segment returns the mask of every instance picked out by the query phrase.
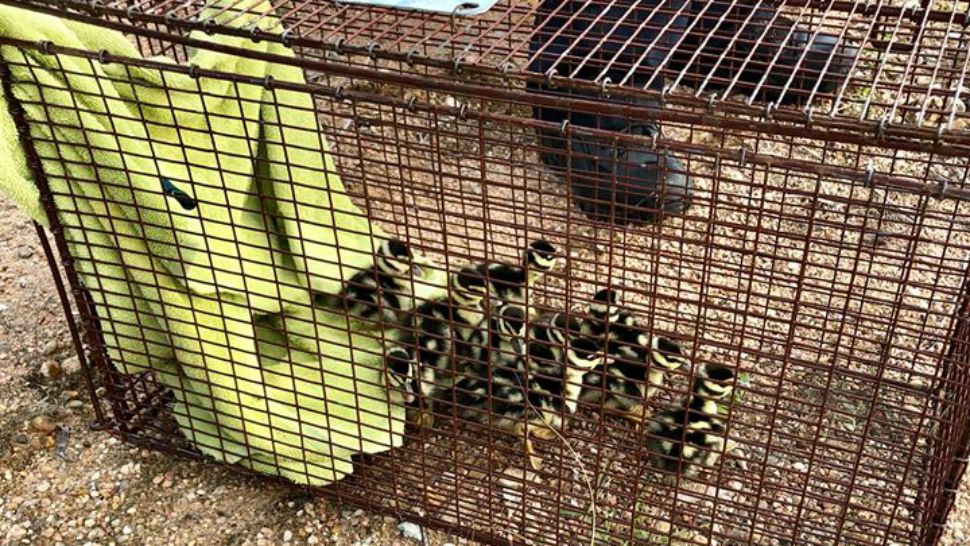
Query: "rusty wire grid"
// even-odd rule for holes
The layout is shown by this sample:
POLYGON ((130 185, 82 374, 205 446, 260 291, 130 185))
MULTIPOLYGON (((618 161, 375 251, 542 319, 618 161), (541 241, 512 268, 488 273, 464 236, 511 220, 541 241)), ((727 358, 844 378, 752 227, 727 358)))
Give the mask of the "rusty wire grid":
MULTIPOLYGON (((431 409, 433 425, 408 421, 400 448, 356 458, 352 476, 314 491, 497 544, 646 544, 883 545, 936 543, 965 463, 970 432, 967 270, 970 254, 965 118, 966 2, 893 3, 791 2, 775 14, 852 41, 851 71, 832 92, 805 92, 798 105, 780 104, 797 91, 760 82, 749 88, 712 70, 710 79, 691 82, 678 44, 636 44, 619 37, 602 40, 602 51, 554 53, 551 45, 560 37, 580 50, 580 37, 544 30, 556 16, 530 3, 502 3, 476 19, 409 13, 330 2, 279 2, 277 25, 251 35, 293 44, 297 59, 273 59, 303 67, 309 83, 300 86, 47 44, 1 41, 29 52, 122 66, 108 80, 136 67, 242 84, 271 85, 313 94, 313 109, 304 113, 319 119, 340 177, 366 216, 450 273, 483 260, 518 262, 525 244, 541 238, 556 246, 559 264, 528 291, 529 325, 542 313, 561 310, 584 322, 596 291, 615 287, 647 337, 664 336, 678 343, 690 362, 667 374, 665 386, 643 404, 654 419, 642 428, 614 414, 599 401, 582 401, 574 414, 561 413, 556 436, 534 440, 542 468, 534 469, 524 448, 506 429, 462 417, 464 405, 484 404, 495 425, 494 392, 468 403, 449 384, 431 409), (659 213, 655 223, 629 227, 591 219, 578 210, 568 182, 582 173, 547 167, 548 156, 571 153, 549 145, 556 138, 584 135, 669 154, 693 182, 690 208, 682 213, 659 213), (649 423, 689 395, 704 370, 718 364, 733 370, 732 395, 720 402, 717 418, 733 447, 695 473, 658 470, 649 423), (533 118, 533 107, 554 107, 580 114, 610 113, 661 124, 656 138, 533 118), (643 80, 623 51, 647 57, 660 47, 659 85, 643 80), (770 90, 778 104, 760 100, 770 90)), ((102 425, 130 441, 201 457, 173 420, 185 409, 151 371, 125 375, 108 353, 144 357, 98 334, 130 325, 109 306, 97 273, 82 285, 76 271, 92 271, 96 257, 69 254, 68 245, 80 243, 78 215, 55 215, 55 234, 79 308, 95 380, 107 385, 107 395, 95 399, 102 425)), ((188 47, 201 47, 187 30, 251 34, 231 26, 251 2, 237 1, 221 17, 201 18, 203 2, 98 2, 29 0, 18 4, 119 28, 130 34, 144 53, 186 59, 188 47)), ((262 358, 287 361, 290 349, 276 321, 266 320, 259 345, 262 358)), ((652 23, 629 2, 591 0, 573 15, 580 20, 623 8, 640 28, 652 23)), ((49 206, 85 198, 70 191, 70 177, 48 175, 41 188, 49 206)), ((757 61, 729 48, 708 62, 733 67, 757 61)), ((657 9, 672 22, 696 6, 672 3, 657 9)), ((714 30, 737 10, 691 19, 714 30)), ((86 214, 110 221, 110 209, 93 207, 86 214)), ((468 373, 457 358, 453 374, 468 373)), ((67 165, 73 158, 44 158, 67 165)))

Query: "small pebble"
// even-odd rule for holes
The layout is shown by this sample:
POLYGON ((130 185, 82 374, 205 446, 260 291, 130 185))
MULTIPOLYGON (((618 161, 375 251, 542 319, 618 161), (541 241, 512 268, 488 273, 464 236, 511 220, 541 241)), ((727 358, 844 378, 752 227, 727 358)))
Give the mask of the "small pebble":
POLYGON ((285 530, 283 534, 283 541, 285 542, 289 542, 293 537, 293 533, 289 530, 285 530))
POLYGON ((31 257, 34 253, 34 251, 31 247, 26 245, 23 245, 17 248, 17 256, 22 259, 26 259, 31 257))
POLYGON ((44 345, 42 349, 42 354, 49 356, 58 351, 60 346, 57 340, 51 340, 47 341, 44 345))
POLYGON ((61 364, 61 370, 63 374, 68 376, 73 375, 80 373, 81 369, 79 358, 75 355, 64 360, 61 364))
POLYGON ((22 539, 27 535, 27 530, 23 526, 19 525, 14 525, 6 532, 6 539, 7 543, 12 544, 18 542, 22 539))
POLYGON ((417 541, 423 541, 423 532, 421 527, 415 523, 407 522, 402 522, 396 527, 402 536, 409 539, 417 541))
POLYGON ((75 400, 70 400, 66 403, 66 407, 69 409, 78 409, 84 406, 85 404, 84 402, 80 400, 74 399, 75 400))
POLYGON ((53 360, 48 360, 43 362, 40 369, 42 375, 49 380, 55 380, 61 377, 62 373, 60 364, 53 360))
POLYGON ((50 417, 46 415, 38 415, 33 418, 30 423, 30 427, 35 431, 43 433, 51 433, 56 427, 56 422, 50 417))

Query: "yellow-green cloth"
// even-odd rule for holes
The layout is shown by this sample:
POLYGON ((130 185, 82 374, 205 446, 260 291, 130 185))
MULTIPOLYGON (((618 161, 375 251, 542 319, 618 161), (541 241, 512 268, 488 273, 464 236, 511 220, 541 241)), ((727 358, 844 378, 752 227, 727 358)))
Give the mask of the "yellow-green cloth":
MULTIPOLYGON (((324 141, 310 94, 118 62, 107 64, 79 56, 4 46, 0 54, 11 70, 14 94, 26 110, 32 141, 38 151, 80 279, 93 297, 111 363, 124 374, 150 370, 176 394, 175 415, 182 431, 199 449, 211 456, 304 483, 326 484, 351 472, 350 456, 400 445, 404 418, 399 405, 389 404, 380 362, 381 342, 371 336, 347 334, 347 319, 312 310, 313 293, 333 294, 354 271, 371 264, 377 232, 346 195, 324 141), (199 203, 193 210, 161 190, 164 179, 199 203), (302 317, 309 320, 294 341, 282 317, 302 317)), ((0 5, 0 36, 140 59, 138 50, 118 32, 0 5)), ((37 221, 47 222, 6 104, 0 104, 0 151, 7 167, 0 172, 0 190, 37 221)), ((202 69, 303 84, 301 70, 197 48, 188 61, 202 69)), ((247 50, 292 56, 280 43, 199 34, 192 36, 247 50)), ((261 10, 267 14, 258 22, 269 31, 275 21, 266 2, 231 21, 233 25, 249 26, 261 10)))

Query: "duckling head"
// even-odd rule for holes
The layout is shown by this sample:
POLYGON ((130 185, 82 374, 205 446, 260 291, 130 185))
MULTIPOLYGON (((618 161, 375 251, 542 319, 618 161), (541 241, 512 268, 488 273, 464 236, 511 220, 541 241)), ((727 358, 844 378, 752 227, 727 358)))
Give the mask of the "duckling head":
POLYGON ((675 370, 690 363, 684 355, 682 349, 679 344, 663 336, 654 336, 651 342, 651 359, 652 363, 667 370, 675 370))
POLYGON ((524 258, 525 266, 530 269, 546 272, 552 270, 555 266, 557 262, 557 248, 543 238, 530 243, 526 250, 524 258))
POLYGON ((382 242, 379 248, 375 262, 380 271, 395 276, 404 276, 411 274, 417 276, 421 276, 421 268, 415 263, 413 254, 409 245, 403 241, 398 239, 387 239, 382 242))
POLYGON ((708 363, 701 367, 695 387, 696 393, 704 398, 716 400, 727 398, 733 392, 735 376, 735 373, 733 369, 725 365, 708 363))

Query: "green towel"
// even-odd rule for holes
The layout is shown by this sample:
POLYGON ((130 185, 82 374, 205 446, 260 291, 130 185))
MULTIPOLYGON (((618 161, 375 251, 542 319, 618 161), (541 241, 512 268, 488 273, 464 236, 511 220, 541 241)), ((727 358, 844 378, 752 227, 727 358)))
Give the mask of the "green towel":
MULTIPOLYGON (((136 67, 123 63, 104 63, 66 54, 50 55, 34 49, 2 46, 0 54, 11 69, 14 95, 25 108, 31 131, 80 279, 94 300, 111 363, 124 374, 150 370, 176 394, 175 416, 185 436, 208 455, 304 483, 325 484, 349 474, 352 454, 384 450, 400 444, 404 417, 399 405, 389 404, 381 368, 381 335, 348 335, 346 318, 312 309, 313 293, 333 294, 356 269, 371 265, 378 232, 346 196, 318 125, 311 95, 166 70, 165 59, 152 59, 157 67, 136 67), (298 334, 288 333, 286 317, 304 317, 298 334)), ((0 5, 0 36, 32 42, 47 40, 56 45, 141 59, 137 50, 124 36, 105 29, 0 5)), ((37 221, 47 224, 6 104, 0 105, 0 153, 10 160, 0 176, 0 189, 37 221)), ((188 61, 203 69, 303 84, 303 73, 296 68, 197 49, 188 61)), ((281 44, 197 33, 194 38, 254 51, 292 56, 281 44)), ((231 23, 246 27, 263 11, 260 26, 275 28, 265 1, 231 23)))

